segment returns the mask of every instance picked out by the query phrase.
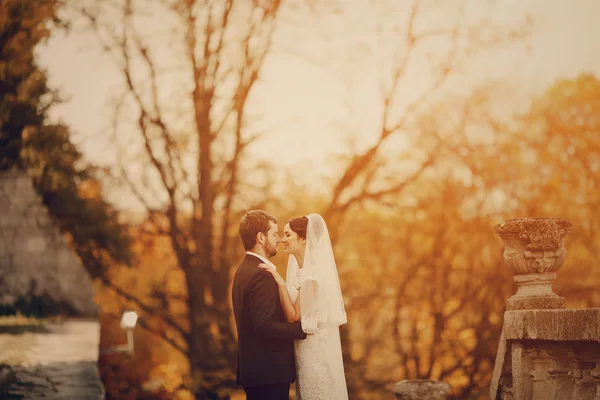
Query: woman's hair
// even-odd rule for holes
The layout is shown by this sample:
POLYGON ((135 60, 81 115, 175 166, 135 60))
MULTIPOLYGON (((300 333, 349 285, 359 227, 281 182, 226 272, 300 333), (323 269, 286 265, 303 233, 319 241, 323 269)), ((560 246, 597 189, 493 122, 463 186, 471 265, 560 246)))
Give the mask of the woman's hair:
POLYGON ((302 239, 306 239, 307 229, 308 223, 308 219, 306 216, 291 218, 288 222, 290 226, 291 230, 292 230, 298 234, 298 236, 302 238, 302 239))

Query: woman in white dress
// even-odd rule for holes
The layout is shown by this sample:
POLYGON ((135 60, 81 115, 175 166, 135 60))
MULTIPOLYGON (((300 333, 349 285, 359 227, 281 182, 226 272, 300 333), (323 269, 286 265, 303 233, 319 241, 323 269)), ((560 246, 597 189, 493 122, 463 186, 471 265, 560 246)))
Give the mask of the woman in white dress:
POLYGON ((295 341, 295 354, 297 370, 296 386, 296 399, 301 400, 347 400, 348 396, 344 372, 339 330, 339 326, 347 322, 334 256, 328 231, 325 222, 319 214, 310 215, 291 219, 284 227, 283 243, 285 252, 290 254, 287 268, 286 281, 274 270, 262 265, 274 278, 278 285, 281 303, 288 322, 301 321, 302 328, 308 335, 307 339, 295 341))

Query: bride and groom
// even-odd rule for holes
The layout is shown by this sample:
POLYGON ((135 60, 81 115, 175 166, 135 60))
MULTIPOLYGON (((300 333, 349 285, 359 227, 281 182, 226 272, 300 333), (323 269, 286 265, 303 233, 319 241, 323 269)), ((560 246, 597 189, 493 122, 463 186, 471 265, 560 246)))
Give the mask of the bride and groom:
POLYGON ((240 221, 239 234, 246 252, 245 258, 238 267, 233 280, 232 295, 234 315, 238 333, 239 344, 237 378, 238 384, 244 387, 248 400, 288 400, 290 384, 295 382, 297 400, 343 400, 348 399, 341 349, 339 326, 346 323, 346 316, 329 234, 324 219, 317 214, 294 218, 287 222, 281 239, 276 218, 260 209, 246 212, 240 221), (276 254, 278 243, 283 244, 285 252, 289 253, 286 280, 281 277, 269 259, 276 254))

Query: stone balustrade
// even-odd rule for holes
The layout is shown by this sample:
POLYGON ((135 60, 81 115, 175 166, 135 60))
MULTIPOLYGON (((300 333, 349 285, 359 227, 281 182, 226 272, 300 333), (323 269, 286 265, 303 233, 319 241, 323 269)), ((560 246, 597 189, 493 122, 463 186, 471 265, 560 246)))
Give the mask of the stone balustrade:
POLYGON ((600 308, 586 309, 564 309, 565 299, 555 294, 550 287, 565 259, 564 237, 570 232, 571 224, 567 221, 559 218, 537 219, 508 220, 496 227, 496 231, 505 242, 504 262, 515 275, 514 280, 518 287, 517 293, 507 300, 507 306, 490 389, 490 400, 600 400, 600 308))

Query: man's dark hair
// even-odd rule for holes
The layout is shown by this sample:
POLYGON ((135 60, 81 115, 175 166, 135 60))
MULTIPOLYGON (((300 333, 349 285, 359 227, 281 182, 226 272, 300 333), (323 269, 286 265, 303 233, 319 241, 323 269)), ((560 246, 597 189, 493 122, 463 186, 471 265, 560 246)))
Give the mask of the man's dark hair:
POLYGON ((248 251, 252 249, 256 244, 256 237, 259 232, 261 232, 266 235, 269 229, 269 222, 277 223, 277 219, 271 215, 262 210, 252 210, 245 213, 240 220, 239 229, 239 234, 245 250, 248 251))

